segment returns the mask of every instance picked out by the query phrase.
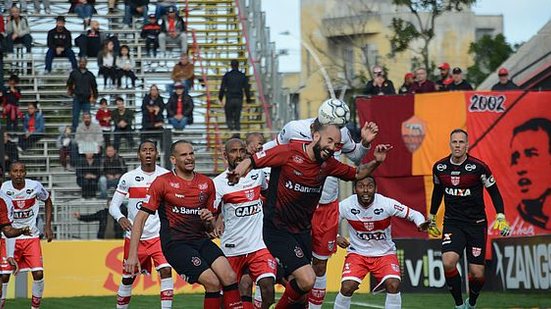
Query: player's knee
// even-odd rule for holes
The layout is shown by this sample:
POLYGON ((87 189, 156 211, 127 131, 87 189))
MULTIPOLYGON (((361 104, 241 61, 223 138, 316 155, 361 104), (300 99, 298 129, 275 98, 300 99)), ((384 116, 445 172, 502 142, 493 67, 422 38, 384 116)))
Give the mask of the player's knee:
POLYGON ((315 258, 313 258, 312 262, 312 266, 316 275, 316 276, 320 277, 324 275, 325 275, 327 266, 327 260, 322 260, 315 258))
POLYGON ((5 274, 3 275, 2 276, 2 283, 8 283, 10 279, 10 275, 9 274, 5 274))
POLYGON ((400 290, 400 280, 392 278, 391 279, 387 279, 385 283, 385 287, 387 292, 393 294, 398 293, 400 290))
POLYGON ((171 278, 172 276, 172 269, 169 267, 164 267, 159 270, 159 274, 161 278, 171 278))
POLYGON ((304 272, 299 276, 295 278, 299 287, 305 292, 310 291, 313 287, 315 283, 316 277, 316 275, 314 271, 306 271, 308 272, 304 272))
POLYGON ((215 292, 220 290, 221 285, 220 281, 216 275, 213 271, 209 269, 209 270, 205 271, 201 274, 199 278, 199 282, 204 286, 206 291, 209 292, 215 292))
POLYGON ((260 287, 262 294, 262 295, 273 296, 275 292, 274 293, 274 288, 275 280, 272 278, 264 278, 258 281, 258 286, 260 287))
POLYGON ((132 285, 135 279, 135 277, 123 277, 122 280, 121 279, 123 285, 132 285))
POLYGON ((348 297, 352 296, 355 291, 359 288, 359 284, 357 282, 349 280, 342 282, 340 292, 343 295, 348 297))
POLYGON ((34 271, 32 272, 32 276, 35 281, 40 280, 42 280, 44 277, 43 271, 39 270, 38 271, 34 271))
POLYGON ((252 278, 248 275, 243 275, 241 278, 239 285, 239 290, 241 295, 244 296, 252 296, 252 289, 253 283, 252 278))
POLYGON ((451 271, 457 267, 457 261, 454 259, 447 259, 443 258, 442 263, 443 261, 443 266, 445 271, 451 271))
POLYGON ((220 279, 221 283, 225 286, 227 286, 233 284, 237 282, 237 278, 236 274, 233 270, 229 269, 230 270, 226 271, 220 279))
POLYGON ((475 270, 471 270, 470 272, 469 270, 469 279, 479 280, 479 281, 484 279, 484 271, 475 270))

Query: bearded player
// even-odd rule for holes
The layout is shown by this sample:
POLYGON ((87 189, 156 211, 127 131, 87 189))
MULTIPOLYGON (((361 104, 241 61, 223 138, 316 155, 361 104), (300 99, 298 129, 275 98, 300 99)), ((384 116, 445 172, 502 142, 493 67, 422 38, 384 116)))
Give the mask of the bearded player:
MULTIPOLYGON (((132 225, 135 217, 144 202, 151 184, 158 176, 169 172, 156 164, 158 152, 155 143, 146 139, 139 146, 137 155, 140 162, 140 167, 126 173, 120 178, 117 188, 114 194, 108 211, 126 232, 124 243, 124 261, 128 260, 132 225), (128 218, 123 215, 120 208, 126 196, 128 200, 128 218)), ((152 214, 145 223, 144 228, 138 244, 138 257, 142 273, 151 273, 152 260, 160 277, 160 287, 161 308, 171 308, 173 299, 173 283, 171 275, 172 269, 163 255, 159 236, 160 222, 158 214, 152 214)), ((136 277, 134 272, 124 271, 117 295, 117 309, 128 309, 131 297, 132 285, 136 277)))
MULTIPOLYGON (((378 132, 378 126, 372 122, 366 122, 361 130, 361 143, 354 142, 348 129, 344 127, 349 120, 349 110, 347 104, 334 98, 323 102, 318 111, 318 117, 293 121, 286 124, 274 140, 264 145, 264 151, 277 145, 293 143, 308 143, 313 140, 312 127, 314 123, 338 125, 341 129, 341 143, 334 155, 338 160, 341 153, 345 154, 354 164, 358 165, 369 150, 370 144, 375 138, 378 132)), ((316 275, 315 284, 309 296, 310 308, 320 308, 324 300, 326 291, 326 274, 327 262, 331 255, 336 252, 336 238, 338 230, 338 180, 333 177, 328 177, 325 182, 321 199, 312 219, 312 265, 316 275)))

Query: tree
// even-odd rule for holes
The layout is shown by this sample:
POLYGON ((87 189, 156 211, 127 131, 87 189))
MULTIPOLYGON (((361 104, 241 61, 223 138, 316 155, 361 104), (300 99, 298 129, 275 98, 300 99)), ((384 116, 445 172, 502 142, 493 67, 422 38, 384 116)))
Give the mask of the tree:
POLYGON ((397 17, 392 19, 391 27, 394 32, 390 39, 391 47, 391 56, 409 50, 417 54, 425 67, 431 71, 432 66, 430 60, 429 49, 429 45, 435 35, 435 19, 446 12, 461 11, 464 7, 468 7, 476 2, 476 0, 393 0, 393 4, 403 7, 406 7, 413 16, 413 21, 397 17), (413 47, 414 43, 421 40, 421 47, 417 48, 413 47))
POLYGON ((476 42, 471 43, 469 49, 469 54, 473 55, 474 64, 467 69, 468 76, 468 80, 475 85, 479 85, 490 73, 495 71, 514 51, 510 44, 506 42, 505 37, 501 34, 499 34, 494 37, 487 35, 485 35, 476 42))

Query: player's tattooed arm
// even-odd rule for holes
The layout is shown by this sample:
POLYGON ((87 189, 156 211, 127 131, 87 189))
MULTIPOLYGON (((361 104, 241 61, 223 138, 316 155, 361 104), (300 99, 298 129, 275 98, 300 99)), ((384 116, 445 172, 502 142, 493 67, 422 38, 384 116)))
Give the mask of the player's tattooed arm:
POLYGON ((366 177, 371 175, 380 164, 385 161, 387 154, 394 147, 389 144, 380 144, 375 147, 375 151, 374 153, 375 159, 365 164, 360 165, 357 170, 356 175, 356 179, 362 179, 366 177))
POLYGON ((47 242, 51 242, 53 240, 54 236, 51 224, 52 220, 53 208, 53 204, 50 196, 48 198, 45 202, 45 215, 46 219, 45 220, 44 233, 47 240, 47 242))
POLYGON ((6 237, 10 238, 15 237, 22 235, 30 236, 31 235, 31 231, 30 227, 26 226, 22 228, 14 228, 10 225, 5 225, 7 226, 2 227, 2 231, 6 237))

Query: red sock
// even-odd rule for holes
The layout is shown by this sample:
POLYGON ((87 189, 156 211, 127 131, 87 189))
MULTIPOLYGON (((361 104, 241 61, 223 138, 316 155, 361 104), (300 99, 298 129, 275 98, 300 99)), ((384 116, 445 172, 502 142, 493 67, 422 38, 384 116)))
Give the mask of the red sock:
POLYGON ((209 309, 219 309, 221 306, 220 292, 206 292, 205 294, 204 303, 204 307, 202 308, 209 309))
POLYGON ((252 297, 250 296, 241 296, 241 300, 243 305, 243 309, 254 309, 255 307, 253 306, 252 297))
POLYGON ((231 285, 223 287, 223 298, 224 308, 227 309, 242 309, 243 307, 240 294, 238 289, 238 285, 236 283, 231 285))
POLYGON ((297 285, 295 278, 287 283, 284 293, 279 300, 276 305, 275 309, 282 309, 289 308, 291 304, 293 304, 299 301, 304 299, 303 297, 307 292, 302 291, 297 285))

